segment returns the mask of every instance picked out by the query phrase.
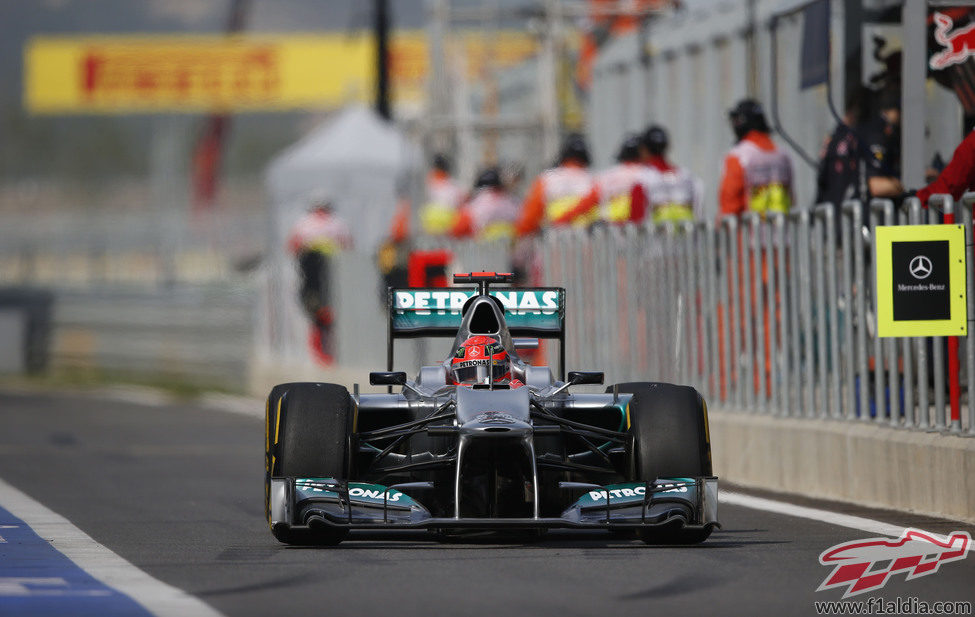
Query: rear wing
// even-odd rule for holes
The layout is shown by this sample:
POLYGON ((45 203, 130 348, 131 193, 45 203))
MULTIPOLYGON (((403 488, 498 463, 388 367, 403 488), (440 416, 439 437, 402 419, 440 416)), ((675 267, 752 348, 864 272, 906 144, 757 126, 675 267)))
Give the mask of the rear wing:
MULTIPOLYGON (((478 287, 450 287, 446 288, 417 288, 401 289, 389 288, 388 293, 388 325, 387 370, 393 370, 393 344, 396 339, 435 337, 455 337, 462 321, 461 312, 466 302, 478 293, 478 287)), ((560 340, 560 375, 564 372, 565 358, 565 289, 557 287, 540 287, 536 288, 512 288, 490 289, 488 293, 499 300, 504 309, 504 320, 512 337, 528 337, 560 340)))

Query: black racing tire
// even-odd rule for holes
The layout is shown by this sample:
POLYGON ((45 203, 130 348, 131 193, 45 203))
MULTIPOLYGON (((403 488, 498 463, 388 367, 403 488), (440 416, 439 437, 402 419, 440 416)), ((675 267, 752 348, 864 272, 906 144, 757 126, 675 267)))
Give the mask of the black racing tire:
MULTIPOLYGON (((652 481, 658 478, 712 476, 712 467, 706 404, 696 388, 665 383, 643 382, 629 382, 618 385, 619 392, 633 394, 629 407, 630 431, 634 438, 633 480, 652 481)), ((702 542, 710 535, 712 529, 674 529, 667 527, 640 529, 640 538, 651 544, 694 544, 702 542)))
MULTIPOLYGON (((265 485, 265 513, 270 526, 270 477, 327 477, 344 480, 348 477, 347 462, 348 436, 352 428, 353 402, 345 386, 325 383, 297 383, 275 385, 268 398, 266 412, 265 485)), ((280 541, 287 544, 300 544, 331 545, 338 544, 347 534, 347 530, 323 528, 307 529, 293 529, 279 526, 271 528, 272 534, 280 541)))

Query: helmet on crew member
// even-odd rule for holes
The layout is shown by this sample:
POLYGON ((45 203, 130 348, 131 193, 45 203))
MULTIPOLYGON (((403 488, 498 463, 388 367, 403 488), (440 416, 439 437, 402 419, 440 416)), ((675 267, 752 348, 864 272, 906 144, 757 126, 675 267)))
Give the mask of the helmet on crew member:
POLYGON ((432 159, 432 168, 448 174, 451 172, 451 162, 447 155, 443 153, 435 153, 432 159))
POLYGON ((323 188, 316 188, 309 192, 305 197, 305 203, 309 212, 332 212, 334 208, 333 200, 329 191, 323 188))
POLYGON ((617 158, 618 162, 635 162, 639 160, 640 154, 641 139, 638 135, 630 134, 625 139, 621 145, 617 158))
POLYGON ((584 137, 580 134, 576 133, 572 133, 566 137, 559 155, 559 163, 562 164, 569 160, 573 160, 586 166, 590 166, 590 159, 589 150, 584 137))
POLYGON ((669 144, 669 136, 665 129, 659 125, 650 125, 644 132, 641 137, 643 147, 652 155, 659 156, 663 156, 667 149, 669 144))
POLYGON ((729 111, 729 117, 737 140, 741 140, 750 131, 755 130, 768 133, 770 129, 765 117, 762 105, 758 102, 752 99, 743 99, 737 103, 737 105, 729 111))
POLYGON ((475 183, 475 189, 486 188, 500 188, 502 184, 499 171, 496 167, 489 167, 481 172, 475 183))
POLYGON ((485 385, 511 379, 510 360, 507 352, 497 338, 480 335, 470 337, 457 348, 451 361, 450 374, 453 383, 457 385, 470 385, 481 384, 485 385))

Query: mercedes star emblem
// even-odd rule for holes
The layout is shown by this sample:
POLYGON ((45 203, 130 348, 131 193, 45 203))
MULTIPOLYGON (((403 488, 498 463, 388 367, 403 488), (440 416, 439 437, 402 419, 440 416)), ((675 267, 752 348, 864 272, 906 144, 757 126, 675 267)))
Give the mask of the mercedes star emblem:
POLYGON ((912 259, 909 265, 909 272, 917 279, 923 279, 929 276, 932 271, 932 264, 929 258, 922 255, 918 255, 912 259))

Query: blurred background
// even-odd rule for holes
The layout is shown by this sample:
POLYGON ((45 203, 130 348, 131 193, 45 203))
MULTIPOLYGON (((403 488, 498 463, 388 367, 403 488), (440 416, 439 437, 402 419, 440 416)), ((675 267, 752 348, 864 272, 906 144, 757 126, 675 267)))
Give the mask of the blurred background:
MULTIPOLYGON (((512 268, 511 240, 430 238, 420 215, 435 154, 448 159, 451 180, 467 194, 486 168, 496 167, 513 202, 520 206, 536 175, 555 164, 565 136, 582 134, 594 170, 611 166, 625 137, 658 123, 670 133, 669 156, 700 179, 702 199, 695 217, 714 220, 723 158, 734 142, 727 111, 744 97, 762 102, 778 143, 793 159, 796 207, 814 204, 819 151, 840 118, 848 93, 865 84, 911 94, 900 102, 907 148, 898 153, 904 188, 920 188, 970 129, 975 107, 971 60, 934 72, 926 60, 938 47, 928 4, 884 0, 374 0, 37 0, 0 0, 0 255, 0 373, 170 384, 262 393, 271 383, 307 378, 348 381, 385 364, 385 285, 407 270, 412 251, 447 252, 418 282, 428 286, 430 272, 512 268), (349 229, 349 242, 329 256, 329 299, 312 312, 301 304, 301 273, 288 240, 315 200, 324 201, 349 229)), ((398 354, 407 370, 444 351, 405 341, 398 354)), ((960 28, 971 19, 964 2, 949 11, 960 28)))

